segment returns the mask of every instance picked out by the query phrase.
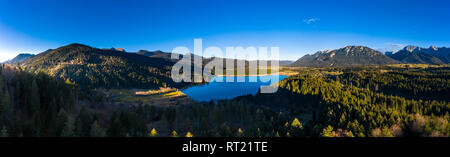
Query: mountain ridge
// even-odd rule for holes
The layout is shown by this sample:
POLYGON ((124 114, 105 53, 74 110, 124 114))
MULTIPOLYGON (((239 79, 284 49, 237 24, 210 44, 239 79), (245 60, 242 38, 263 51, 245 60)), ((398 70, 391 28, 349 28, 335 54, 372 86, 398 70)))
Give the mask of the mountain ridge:
POLYGON ((130 53, 122 51, 118 51, 113 49, 100 49, 81 44, 75 43, 53 49, 51 49, 29 58, 21 62, 21 66, 30 71, 38 72, 43 71, 55 77, 60 79, 73 81, 81 86, 90 87, 136 87, 157 88, 162 86, 175 85, 170 77, 171 66, 175 63, 169 59, 145 57, 135 53, 130 53))
POLYGON ((19 63, 31 57, 36 56, 33 54, 25 53, 21 53, 19 54, 15 57, 12 59, 8 60, 2 63, 7 64, 14 64, 19 63))
POLYGON ((431 46, 428 48, 424 48, 416 46, 410 45, 409 45, 394 53, 388 54, 386 54, 390 57, 400 61, 404 63, 427 64, 445 64, 450 63, 450 48, 445 47, 441 47, 431 46))
POLYGON ((328 67, 347 66, 362 65, 385 64, 395 64, 399 62, 387 56, 380 52, 365 46, 347 46, 342 48, 331 50, 319 51, 311 55, 309 54, 302 57, 290 65, 291 66, 319 67, 328 67))

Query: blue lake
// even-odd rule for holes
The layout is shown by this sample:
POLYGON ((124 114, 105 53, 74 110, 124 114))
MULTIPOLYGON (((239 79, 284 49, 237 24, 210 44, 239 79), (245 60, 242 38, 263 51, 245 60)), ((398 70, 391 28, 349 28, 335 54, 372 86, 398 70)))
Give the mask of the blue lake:
POLYGON ((268 75, 264 76, 243 76, 233 77, 235 76, 227 77, 213 77, 209 83, 196 86, 189 87, 181 91, 191 98, 197 101, 205 101, 225 99, 231 99, 240 96, 251 94, 255 95, 262 86, 267 86, 273 83, 276 83, 289 76, 281 75, 268 75), (233 82, 229 82, 230 79, 234 80, 233 82))

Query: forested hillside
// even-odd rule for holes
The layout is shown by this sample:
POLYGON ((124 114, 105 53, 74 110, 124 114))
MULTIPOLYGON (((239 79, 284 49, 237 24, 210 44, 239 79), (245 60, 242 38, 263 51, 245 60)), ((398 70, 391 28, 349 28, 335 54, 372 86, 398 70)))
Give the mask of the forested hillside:
POLYGON ((133 87, 146 88, 155 88, 167 86, 176 86, 170 77, 170 71, 174 62, 170 60, 162 58, 155 58, 139 55, 135 53, 130 53, 109 49, 99 49, 79 44, 73 44, 44 52, 28 59, 20 64, 29 71, 36 72, 45 72, 58 79, 67 80, 71 81, 82 87, 93 88, 99 87, 106 88, 129 88, 133 87))
POLYGON ((450 104, 448 99, 450 71, 449 67, 408 69, 404 68, 395 69, 367 67, 359 69, 354 68, 348 69, 326 69, 322 71, 303 71, 300 75, 287 78, 280 82, 281 89, 276 94, 261 94, 238 98, 256 104, 289 111, 301 116, 305 123, 306 134, 313 136, 353 136, 362 137, 373 136, 377 137, 382 136, 449 136, 450 132, 449 119, 450 104))
POLYGON ((78 86, 71 82, 59 81, 44 73, 34 74, 12 66, 2 65, 0 69, 0 115, 1 137, 103 137, 142 137, 165 136, 273 136, 277 134, 271 126, 284 126, 285 122, 295 120, 293 126, 282 129, 285 130, 292 129, 295 136, 295 131, 301 128, 300 122, 287 114, 278 113, 266 108, 262 108, 235 101, 220 101, 216 103, 205 103, 185 104, 175 107, 158 107, 150 105, 133 106, 126 104, 116 108, 108 109, 110 106, 101 107, 102 102, 90 100, 93 95, 78 97, 87 93, 78 90, 78 86))

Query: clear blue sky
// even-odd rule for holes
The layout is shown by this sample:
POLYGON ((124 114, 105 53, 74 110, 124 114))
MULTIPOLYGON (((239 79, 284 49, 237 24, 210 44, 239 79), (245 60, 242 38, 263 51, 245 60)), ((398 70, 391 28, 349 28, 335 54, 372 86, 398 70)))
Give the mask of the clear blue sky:
POLYGON ((140 49, 170 51, 177 46, 183 46, 192 47, 194 38, 202 38, 204 46, 217 46, 225 48, 225 46, 279 46, 281 59, 295 60, 306 54, 313 53, 319 50, 332 49, 343 47, 347 45, 363 45, 378 49, 394 49, 406 45, 416 45, 426 47, 431 45, 442 46, 450 46, 450 3, 446 0, 424 0, 420 1, 410 0, 364 0, 294 1, 276 0, 272 1, 216 0, 193 1, 181 0, 122 0, 4 0, 0 0, 0 62, 11 58, 20 53, 38 53, 50 48, 54 48, 75 42, 102 48, 118 47, 124 48, 128 51, 136 51, 140 49))

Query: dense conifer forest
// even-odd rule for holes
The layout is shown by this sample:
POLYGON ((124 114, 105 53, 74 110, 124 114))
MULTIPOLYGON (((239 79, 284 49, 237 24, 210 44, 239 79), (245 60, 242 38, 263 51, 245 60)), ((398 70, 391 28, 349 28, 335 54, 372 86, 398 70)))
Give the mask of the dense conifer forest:
POLYGON ((450 128, 448 124, 450 104, 448 100, 449 92, 449 67, 427 68, 401 68, 379 67, 364 67, 356 68, 344 68, 322 69, 315 71, 302 71, 299 75, 290 77, 281 81, 279 85, 281 89, 276 94, 261 94, 239 98, 245 100, 249 100, 255 104, 269 106, 290 111, 304 119, 305 125, 305 133, 310 136, 354 136, 358 137, 415 136, 449 136, 450 128))

